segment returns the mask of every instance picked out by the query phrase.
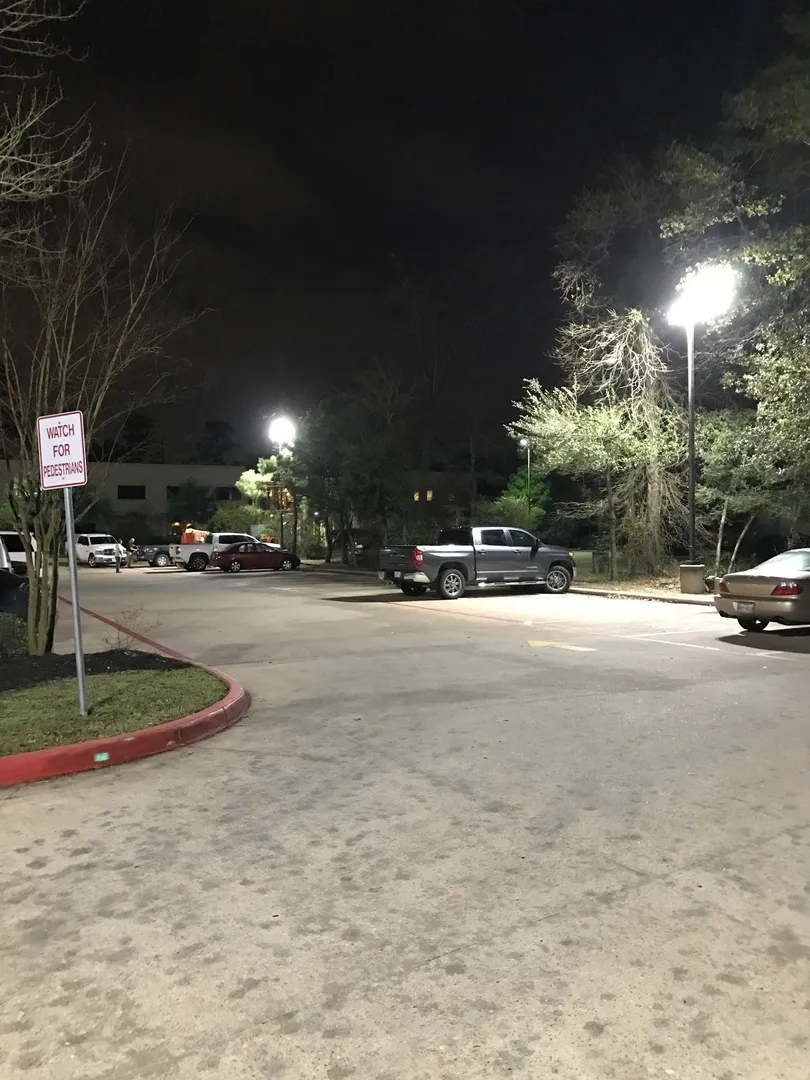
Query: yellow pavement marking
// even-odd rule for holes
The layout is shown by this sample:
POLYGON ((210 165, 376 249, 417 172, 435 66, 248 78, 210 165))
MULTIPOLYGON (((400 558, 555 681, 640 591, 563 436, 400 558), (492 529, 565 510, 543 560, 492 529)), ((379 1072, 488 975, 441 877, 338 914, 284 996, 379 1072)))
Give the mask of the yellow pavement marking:
POLYGON ((533 648, 556 648, 578 652, 587 652, 596 651, 595 649, 561 642, 545 641, 529 640, 528 645, 533 648))

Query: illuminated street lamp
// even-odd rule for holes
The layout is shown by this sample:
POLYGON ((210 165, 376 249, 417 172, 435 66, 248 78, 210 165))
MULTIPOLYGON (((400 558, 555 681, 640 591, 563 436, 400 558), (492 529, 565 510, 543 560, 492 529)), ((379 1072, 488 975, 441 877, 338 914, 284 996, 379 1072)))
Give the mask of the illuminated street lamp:
POLYGON ((693 565, 696 561, 696 523, 695 500, 696 473, 695 432, 694 352, 695 325, 709 323, 719 318, 729 310, 734 300, 737 276, 734 270, 725 263, 696 269, 685 276, 678 288, 678 295, 669 312, 668 319, 671 325, 685 328, 687 344, 688 396, 688 503, 689 525, 689 560, 693 565))
POLYGON ((268 434, 270 441, 278 446, 279 450, 282 454, 290 454, 294 444, 296 435, 296 427, 292 420, 284 416, 277 416, 272 419, 269 426, 268 434))

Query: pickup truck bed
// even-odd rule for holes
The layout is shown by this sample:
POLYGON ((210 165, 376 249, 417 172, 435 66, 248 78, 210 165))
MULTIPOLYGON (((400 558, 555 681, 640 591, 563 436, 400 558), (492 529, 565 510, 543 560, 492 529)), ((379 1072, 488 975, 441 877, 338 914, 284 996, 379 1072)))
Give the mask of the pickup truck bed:
POLYGON ((433 589, 442 599, 458 599, 468 588, 503 585, 544 585, 549 592, 563 593, 568 591, 575 572, 574 558, 565 548, 545 544, 522 529, 496 526, 444 529, 436 545, 414 545, 385 548, 380 555, 380 578, 400 587, 407 596, 419 596, 433 589))

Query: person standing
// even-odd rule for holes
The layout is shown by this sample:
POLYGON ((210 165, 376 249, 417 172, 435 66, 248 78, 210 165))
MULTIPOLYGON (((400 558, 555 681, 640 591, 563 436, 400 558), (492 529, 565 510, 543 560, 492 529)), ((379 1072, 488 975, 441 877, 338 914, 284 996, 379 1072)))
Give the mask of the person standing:
POLYGON ((131 537, 127 546, 128 551, 127 558, 127 568, 133 568, 137 560, 137 545, 134 537, 131 537))

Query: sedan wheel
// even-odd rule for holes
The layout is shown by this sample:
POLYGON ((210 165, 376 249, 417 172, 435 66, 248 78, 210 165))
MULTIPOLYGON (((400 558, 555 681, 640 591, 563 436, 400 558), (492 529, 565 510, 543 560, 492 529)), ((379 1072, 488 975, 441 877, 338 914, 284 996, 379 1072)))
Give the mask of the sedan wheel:
POLYGON ((748 632, 761 632, 765 630, 769 624, 768 620, 756 618, 739 618, 738 622, 742 629, 748 632))
POLYGON ((550 569, 546 578, 546 587, 548 591, 557 594, 564 594, 569 590, 571 583, 571 574, 565 567, 559 566, 555 566, 550 569))
POLYGON ((237 560, 233 560, 230 564, 228 570, 232 573, 236 573, 240 572, 242 568, 242 564, 237 560))
POLYGON ((170 560, 168 555, 164 554, 160 554, 155 558, 154 565, 161 568, 167 568, 170 564, 170 560))
POLYGON ((285 558, 280 565, 280 569, 283 571, 291 571, 293 568, 293 561, 289 558, 285 558))

